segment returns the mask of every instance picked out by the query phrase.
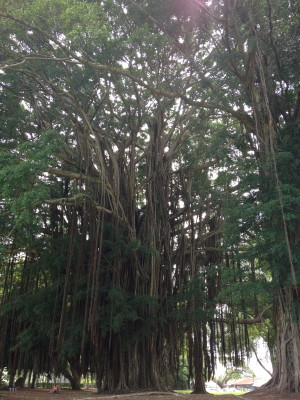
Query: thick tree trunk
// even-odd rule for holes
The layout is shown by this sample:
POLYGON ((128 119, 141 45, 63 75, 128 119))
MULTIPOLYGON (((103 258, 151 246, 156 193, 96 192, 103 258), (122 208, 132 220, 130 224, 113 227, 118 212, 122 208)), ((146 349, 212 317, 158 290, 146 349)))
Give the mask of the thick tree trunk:
POLYGON ((203 364, 202 343, 202 336, 199 330, 198 331, 194 332, 193 351, 192 357, 193 355, 194 369, 194 389, 193 393, 206 393, 205 384, 203 374, 203 364))
MULTIPOLYGON (((166 380, 166 375, 163 370, 161 362, 163 350, 159 351, 160 346, 157 335, 153 334, 153 338, 147 339, 142 339, 131 347, 127 349, 120 335, 112 336, 111 341, 113 344, 110 351, 110 357, 107 358, 97 372, 97 384, 99 392, 127 393, 131 390, 154 390, 163 391, 167 389, 163 384, 166 380)), ((101 359, 100 352, 97 358, 101 359)))
POLYGON ((25 382, 25 377, 21 376, 20 377, 19 376, 15 382, 15 386, 19 388, 24 388, 25 382))
POLYGON ((9 371, 9 387, 13 387, 14 385, 16 371, 9 371))
POLYGON ((299 294, 294 292, 292 289, 284 289, 284 295, 280 294, 278 302, 277 312, 275 313, 276 323, 276 356, 274 369, 272 378, 266 387, 273 387, 280 392, 300 392, 300 337, 299 314, 291 302, 296 300, 294 299, 295 295, 299 298, 299 294))
POLYGON ((64 370, 63 374, 69 381, 71 385, 72 390, 80 390, 81 388, 80 384, 81 382, 81 375, 78 371, 73 365, 71 368, 71 374, 68 370, 64 370))
POLYGON ((35 387, 36 379, 37 375, 34 371, 32 375, 32 380, 30 386, 31 389, 34 389, 35 387))

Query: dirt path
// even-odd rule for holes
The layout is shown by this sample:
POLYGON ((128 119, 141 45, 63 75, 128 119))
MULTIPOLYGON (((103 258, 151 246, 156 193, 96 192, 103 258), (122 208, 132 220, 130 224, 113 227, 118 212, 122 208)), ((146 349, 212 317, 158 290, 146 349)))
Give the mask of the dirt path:
POLYGON ((182 394, 158 392, 151 392, 110 395, 99 394, 95 391, 87 390, 75 391, 67 390, 62 390, 59 395, 54 395, 49 393, 49 389, 43 389, 39 388, 35 389, 26 389, 28 388, 14 392, 4 391, 0 391, 0 400, 63 400, 300 400, 300 394, 280 394, 268 392, 253 392, 238 396, 226 394, 219 395, 205 394, 201 395, 195 394, 182 394))

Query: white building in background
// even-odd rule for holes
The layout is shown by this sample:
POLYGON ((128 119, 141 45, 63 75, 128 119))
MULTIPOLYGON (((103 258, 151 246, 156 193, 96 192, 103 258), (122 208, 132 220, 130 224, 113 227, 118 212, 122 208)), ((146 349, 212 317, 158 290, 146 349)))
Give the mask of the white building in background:
POLYGON ((251 391, 256 389, 267 383, 268 379, 257 378, 253 377, 254 378, 244 378, 234 381, 229 382, 226 386, 227 391, 236 391, 234 390, 241 391, 251 391))

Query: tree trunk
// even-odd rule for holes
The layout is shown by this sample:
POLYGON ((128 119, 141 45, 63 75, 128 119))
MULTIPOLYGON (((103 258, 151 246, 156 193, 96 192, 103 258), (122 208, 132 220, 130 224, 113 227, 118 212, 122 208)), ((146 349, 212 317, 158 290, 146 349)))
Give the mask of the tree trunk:
POLYGON ((194 331, 193 350, 193 355, 192 353, 194 364, 194 389, 193 393, 200 393, 198 394, 206 393, 205 384, 203 374, 203 364, 202 343, 202 336, 200 332, 201 331, 196 331, 195 333, 194 331))
POLYGON ((72 390, 80 390, 81 388, 80 384, 81 382, 81 375, 77 370, 77 369, 72 366, 71 370, 71 374, 68 370, 64 370, 63 373, 63 375, 68 379, 71 385, 72 390))
POLYGON ((163 350, 160 346, 159 333, 153 333, 153 337, 149 339, 141 339, 140 343, 136 343, 131 347, 126 349, 126 343, 120 335, 112 335, 111 341, 113 345, 110 350, 110 356, 105 361, 99 351, 97 358, 104 360, 102 364, 97 372, 97 384, 99 392, 127 393, 131 390, 157 390, 161 391, 166 390, 164 383, 166 380, 166 375, 162 365, 162 358, 163 350))
POLYGON ((31 378, 32 374, 32 370, 30 368, 27 380, 27 387, 30 387, 31 378))
POLYGON ((275 365, 272 378, 266 387, 276 388, 280 392, 300 392, 300 335, 299 316, 292 303, 296 299, 292 299, 296 296, 299 298, 298 290, 297 293, 293 293, 293 289, 284 289, 284 295, 281 293, 279 297, 277 309, 275 314, 276 320, 276 354, 275 365))
POLYGON ((13 387, 14 385, 14 383, 16 371, 9 371, 9 387, 13 387))
POLYGON ((32 375, 32 380, 30 386, 31 389, 34 389, 35 387, 36 379, 37 375, 34 371, 32 375))

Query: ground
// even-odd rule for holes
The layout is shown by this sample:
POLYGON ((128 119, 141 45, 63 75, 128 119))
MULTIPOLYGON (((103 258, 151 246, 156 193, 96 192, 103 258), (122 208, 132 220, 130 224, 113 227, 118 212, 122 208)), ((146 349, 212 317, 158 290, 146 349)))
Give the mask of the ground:
POLYGON ((49 393, 49 389, 43 389, 39 388, 35 389, 26 389, 20 389, 15 392, 4 391, 0 391, 0 400, 82 400, 242 400, 300 400, 300 394, 280 394, 269 392, 253 392, 242 395, 235 395, 223 394, 218 396, 210 394, 199 395, 193 394, 184 395, 173 393, 161 393, 154 392, 136 393, 113 395, 115 394, 107 395, 99 394, 95 392, 86 390, 77 391, 67 390, 69 389, 62 390, 60 394, 56 395, 49 393))

